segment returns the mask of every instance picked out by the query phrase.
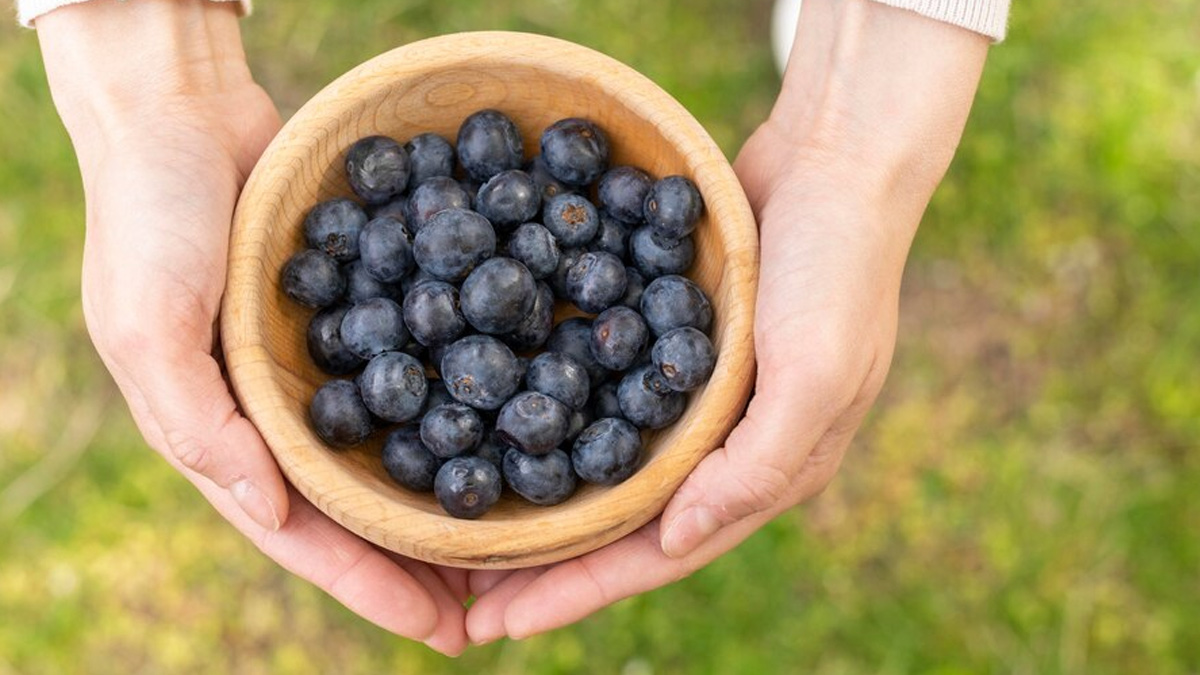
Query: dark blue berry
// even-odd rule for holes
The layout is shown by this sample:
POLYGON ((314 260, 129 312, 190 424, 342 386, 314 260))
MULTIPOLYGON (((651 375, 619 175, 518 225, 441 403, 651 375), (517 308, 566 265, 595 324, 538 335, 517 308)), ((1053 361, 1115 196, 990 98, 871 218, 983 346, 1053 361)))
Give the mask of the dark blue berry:
POLYGON ((446 347, 441 358, 441 374, 451 395, 460 402, 482 410, 497 410, 515 393, 520 383, 521 371, 516 357, 509 347, 495 338, 482 335, 464 337, 446 347))
POLYGON ((408 187, 411 191, 431 177, 451 177, 454 168, 455 154, 453 146, 442 136, 432 133, 423 133, 411 139, 404 147, 410 158, 410 173, 408 187))
POLYGON ((281 276, 281 287, 285 294, 294 301, 308 307, 319 308, 332 305, 341 299, 346 289, 346 281, 336 260, 319 250, 307 249, 292 256, 282 269, 281 276))
POLYGON ((340 334, 344 345, 353 353, 366 360, 384 352, 398 350, 408 342, 409 334, 404 324, 401 306, 391 300, 386 298, 373 298, 354 305, 345 315, 341 325, 340 334))
POLYGON ((671 330, 659 337, 651 351, 652 362, 672 389, 682 392, 690 391, 704 384, 711 376, 716 364, 716 351, 710 339, 703 333, 693 327, 682 327, 671 330))
POLYGON ((582 255, 568 271, 566 282, 567 293, 570 300, 583 311, 590 313, 599 313, 617 303, 625 294, 627 283, 625 267, 621 259, 609 253, 601 252, 587 252, 582 255))
POLYGON ((640 305, 641 313, 655 337, 660 336, 676 328, 689 326, 707 333, 712 324, 713 312, 711 304, 707 296, 701 288, 689 279, 674 274, 655 279, 647 286, 642 296, 640 305))
POLYGON ((591 385, 595 387, 607 379, 608 371, 598 363, 592 354, 590 346, 592 327, 592 321, 581 317, 573 317, 560 322, 553 330, 545 346, 547 351, 563 353, 572 358, 587 370, 591 385))
POLYGON ((394 218, 404 223, 407 223, 408 215, 408 200, 407 196, 401 195, 383 205, 372 207, 369 211, 369 215, 371 219, 386 217, 394 218))
POLYGON ((331 380, 318 389, 310 405, 310 416, 317 434, 328 444, 340 447, 352 446, 363 442, 373 431, 373 422, 370 411, 366 407, 354 382, 346 380, 331 380))
POLYGON ((547 395, 576 410, 583 408, 586 404, 590 393, 590 380, 585 368, 568 355, 560 352, 545 352, 532 359, 525 376, 526 386, 529 390, 547 395))
POLYGON ((309 247, 320 250, 333 257, 340 262, 347 262, 358 257, 359 234, 367 222, 367 215, 358 204, 348 199, 339 198, 320 203, 311 209, 306 216, 304 223, 305 236, 309 247))
POLYGON ((560 249, 558 264, 554 272, 546 278, 547 282, 557 296, 564 298, 568 296, 566 283, 568 274, 571 268, 586 251, 580 248, 568 248, 566 249, 560 249))
POLYGON ((413 248, 414 258, 419 266, 440 280, 456 282, 466 278, 470 271, 494 254, 496 245, 495 231, 485 218, 474 212, 460 209, 450 209, 438 213, 416 235, 413 248))
POLYGON ((414 356, 395 351, 381 354, 371 359, 358 380, 362 398, 367 408, 376 416, 386 421, 400 423, 416 419, 423 410, 428 388, 423 366, 414 356))
POLYGON ((671 240, 658 237, 650 226, 646 225, 634 230, 630 238, 630 260, 646 279, 653 279, 664 275, 681 274, 690 267, 695 257, 694 241, 690 235, 678 240, 671 240))
POLYGON ((414 289, 422 283, 428 281, 437 281, 438 279, 417 265, 415 269, 400 282, 400 286, 405 296, 413 292, 414 289))
POLYGON ((529 175, 519 170, 508 170, 495 175, 480 187, 474 203, 476 210, 498 228, 508 229, 535 218, 541 209, 541 194, 539 188, 529 175))
POLYGON ((558 266, 560 255, 557 241, 548 229, 537 223, 526 223, 519 226, 512 234, 507 243, 507 252, 509 256, 525 265, 535 279, 543 279, 554 273, 558 266))
POLYGON ((622 413, 622 417, 640 428, 659 429, 672 424, 682 415, 686 402, 686 397, 670 388, 663 377, 651 363, 637 368, 626 375, 618 386, 618 400, 622 413))
POLYGON ((523 141, 519 129, 509 117, 498 111, 489 109, 477 112, 467 118, 460 127, 457 140, 457 151, 459 163, 474 180, 484 182, 503 171, 520 168, 524 157, 523 141))
POLYGON ((590 410, 586 408, 578 410, 574 410, 571 414, 568 433, 563 445, 569 445, 573 443, 584 429, 592 423, 594 418, 590 410))
POLYGON ((371 136, 358 141, 350 148, 345 161, 345 167, 350 185, 356 194, 369 204, 383 204, 406 190, 410 173, 410 161, 407 153, 403 147, 393 139, 382 136, 371 136))
POLYGON ((627 420, 615 418, 605 418, 597 421, 584 430, 575 441, 571 454, 573 468, 581 479, 590 483, 605 485, 616 485, 626 480, 635 473, 641 461, 642 443, 638 429, 627 420))
POLYGON ((504 404, 500 411, 496 424, 496 432, 504 442, 529 454, 542 455, 558 447, 566 439, 570 423, 570 409, 559 401, 544 394, 526 391, 518 394, 504 404))
POLYGON ((543 224, 556 238, 561 248, 572 248, 581 247, 590 242, 597 234, 599 227, 599 215, 594 205, 584 196, 577 194, 563 194, 552 198, 546 202, 543 211, 543 224))
POLYGON ((554 327, 554 295, 548 285, 542 282, 538 282, 533 307, 516 329, 501 338, 514 349, 520 351, 528 351, 540 348, 546 343, 554 327))
POLYGON ((428 411, 420 421, 420 439, 430 451, 441 458, 455 457, 471 450, 482 440, 484 432, 483 422, 475 411, 468 406, 456 402, 441 405, 428 411))
POLYGON ((359 249, 360 259, 365 270, 378 280, 387 283, 397 283, 414 268, 410 233, 401 221, 390 217, 382 217, 369 221, 361 232, 359 238, 359 249))
POLYGON ((435 280, 423 283, 414 288, 404 299, 403 312, 405 323, 413 337, 422 345, 433 346, 448 344, 458 338, 466 328, 467 324, 459 305, 459 292, 453 285, 435 280))
POLYGON ((421 443, 418 427, 409 426, 397 428, 388 435, 382 449, 382 463, 391 478, 400 485, 408 489, 420 492, 433 492, 435 478, 442 462, 421 443))
POLYGON ((524 169, 539 187, 544 202, 557 195, 572 192, 572 188, 554 177, 548 170, 542 157, 538 155, 525 165, 524 169))
POLYGON ((593 389, 589 403, 592 414, 596 419, 601 419, 611 417, 624 418, 619 404, 617 392, 618 382, 607 382, 593 389))
POLYGON ((494 506, 500 497, 502 489, 502 480, 500 471, 487 460, 474 456, 461 456, 446 461, 439 470, 435 478, 434 491, 439 503, 448 514, 456 518, 473 519, 480 517, 494 506))
POLYGON ((564 451, 556 449, 542 456, 532 456, 514 448, 505 453, 503 464, 504 481, 516 492, 531 503, 544 506, 560 504, 572 495, 576 488, 577 480, 571 466, 570 458, 564 451))
POLYGON ((596 235, 586 247, 588 251, 600 251, 612 254, 624 260, 628 253, 628 242, 633 227, 623 223, 602 210, 600 216, 600 224, 596 235))
POLYGON ((669 176, 657 182, 645 197, 644 206, 644 217, 646 222, 661 239, 678 240, 692 233, 703 211, 703 200, 694 183, 684 176, 669 176))
POLYGON ((497 257, 487 260, 474 269, 463 283, 460 298, 463 315, 471 325, 481 332, 492 334, 505 334, 517 329, 532 309, 536 298, 536 282, 527 268, 521 263, 510 258, 497 257))
POLYGON ((541 154, 550 173, 561 182, 574 186, 585 186, 597 181, 608 167, 610 150, 607 136, 599 127, 587 120, 576 118, 568 118, 554 123, 543 132, 540 143, 541 154))
POLYGON ((439 379, 428 379, 428 392, 422 415, 442 404, 457 402, 450 394, 443 381, 439 379))
POLYGON ((341 341, 340 328, 342 320, 349 307, 342 305, 324 309, 316 313, 310 322, 307 330, 306 339, 308 351, 314 362, 325 373, 336 376, 343 376, 354 372, 364 364, 364 360, 349 351, 341 341))
POLYGON ((598 363, 610 370, 623 371, 631 367, 648 346, 649 338, 649 330, 643 317, 636 311, 624 306, 617 306, 600 313, 593 322, 590 343, 591 352, 598 363))
POLYGON ((633 224, 639 223, 644 219, 643 212, 646 198, 654 184, 654 180, 645 172, 633 166, 619 166, 611 169, 602 176, 597 187, 598 204, 622 222, 633 224))
POLYGON ((406 224, 415 237, 435 215, 449 209, 471 209, 471 202, 468 194, 458 182, 448 177, 433 177, 420 184, 411 194, 408 199, 406 224))
POLYGON ((471 454, 486 460, 498 469, 502 469, 503 456, 510 447, 500 439, 494 430, 485 434, 483 439, 471 454))
POLYGON ((402 295, 399 285, 384 283, 368 273, 360 258, 344 265, 342 269, 347 285, 345 296, 350 303, 355 304, 372 298, 383 297, 399 302, 402 295))
POLYGON ((645 280, 642 274, 636 269, 632 267, 626 267, 627 286, 626 291, 619 304, 640 311, 640 306, 641 300, 645 287, 645 280))

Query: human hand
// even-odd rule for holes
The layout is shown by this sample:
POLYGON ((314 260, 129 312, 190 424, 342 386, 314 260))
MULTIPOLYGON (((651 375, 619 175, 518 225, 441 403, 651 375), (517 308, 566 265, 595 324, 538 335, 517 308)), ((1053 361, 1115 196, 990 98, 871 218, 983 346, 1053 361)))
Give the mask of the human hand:
POLYGON ((617 600, 681 579, 732 548, 775 516, 822 491, 836 473, 846 449, 883 384, 895 344, 900 282, 905 259, 919 220, 957 145, 986 53, 985 38, 866 0, 806 2, 791 66, 773 116, 748 141, 734 165, 760 224, 761 268, 754 329, 758 368, 755 392, 744 417, 722 447, 701 461, 657 520, 603 549, 556 565, 511 572, 472 572, 470 589, 479 597, 466 616, 471 641, 484 642, 506 635, 521 638, 571 623, 617 600))
POLYGON ((358 614, 392 632, 421 641, 446 654, 456 654, 466 646, 463 604, 468 595, 465 571, 426 565, 380 550, 341 527, 288 487, 260 435, 238 408, 223 372, 215 323, 226 278, 227 245, 237 195, 257 159, 281 126, 273 103, 250 76, 242 51, 236 16, 229 4, 171 0, 143 0, 128 4, 93 2, 63 8, 39 18, 37 28, 55 101, 76 147, 86 194, 87 218, 83 280, 84 313, 93 343, 126 398, 136 423, 150 445, 197 487, 221 514, 275 561, 325 590, 358 614))

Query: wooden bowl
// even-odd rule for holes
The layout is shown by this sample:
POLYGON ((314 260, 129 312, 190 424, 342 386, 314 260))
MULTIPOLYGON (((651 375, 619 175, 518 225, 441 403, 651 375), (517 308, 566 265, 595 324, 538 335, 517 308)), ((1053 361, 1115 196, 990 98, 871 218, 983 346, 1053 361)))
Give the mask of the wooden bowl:
POLYGON ((230 378, 245 413, 259 429, 287 478, 308 500, 345 527, 379 546, 424 561, 466 568, 517 568, 563 560, 598 548, 637 529, 659 514, 682 481, 707 453, 720 446, 745 409, 754 375, 752 324, 758 269, 757 227, 740 184, 719 148, 683 107, 648 79, 609 57, 568 42, 530 34, 487 32, 444 36, 407 45, 370 60, 330 84, 295 114, 262 156, 239 199, 231 240, 228 286, 223 303, 221 331, 230 378), (381 133, 403 141, 428 130, 453 140, 464 117, 482 108, 502 109, 520 125, 527 153, 537 152, 540 131, 558 119, 575 116, 593 119, 611 136, 614 164, 633 164, 658 177, 681 173, 694 179, 706 202, 706 213, 696 232, 697 260, 689 274, 713 300, 716 321, 712 335, 720 355, 708 386, 691 394, 684 417, 663 432, 646 434, 647 454, 641 469, 625 483, 611 488, 584 486, 566 503, 553 507, 534 507, 509 494, 479 521, 458 520, 444 514, 432 495, 408 492, 391 481, 380 463, 381 437, 359 449, 335 452, 322 443, 309 426, 308 406, 314 391, 329 377, 318 370, 306 351, 305 329, 313 313, 289 301, 279 288, 280 268, 303 245, 302 224, 307 211, 319 201, 352 194, 343 172, 345 151, 360 137, 381 133))

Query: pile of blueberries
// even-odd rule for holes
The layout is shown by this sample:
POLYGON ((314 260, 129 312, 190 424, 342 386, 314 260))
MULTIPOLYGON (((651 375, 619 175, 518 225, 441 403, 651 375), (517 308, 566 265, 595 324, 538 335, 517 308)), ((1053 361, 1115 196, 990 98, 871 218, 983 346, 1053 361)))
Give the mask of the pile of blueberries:
POLYGON ((717 358, 708 334, 714 317, 709 297, 682 274, 694 261, 693 231, 705 207, 696 186, 683 175, 655 180, 635 166, 610 166, 610 142, 602 129, 583 118, 564 119, 543 130, 539 154, 526 164, 519 127, 501 111, 483 109, 464 120, 454 145, 438 134, 421 134, 403 145, 382 135, 360 139, 348 151, 345 166, 350 186, 366 206, 345 198, 317 203, 303 222, 308 248, 292 256, 281 271, 282 290, 296 302, 318 310, 307 328, 307 348, 316 365, 335 378, 317 390, 309 410, 317 434, 335 448, 362 444, 377 428, 394 423, 382 449, 383 466, 398 484, 415 491, 432 491, 449 515, 477 518, 498 502, 504 484, 539 506, 561 503, 575 491, 578 480, 610 486, 631 477, 643 459, 641 429, 661 429, 681 417, 688 392, 708 381, 717 358), (585 315, 554 322, 557 301, 570 302, 585 315))

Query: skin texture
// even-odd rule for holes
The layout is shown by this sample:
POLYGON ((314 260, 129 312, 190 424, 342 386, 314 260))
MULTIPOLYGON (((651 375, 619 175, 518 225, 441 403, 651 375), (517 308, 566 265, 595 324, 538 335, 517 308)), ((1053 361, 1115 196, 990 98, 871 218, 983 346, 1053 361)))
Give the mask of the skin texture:
POLYGON ((279 128, 277 111, 247 70, 233 7, 195 0, 98 1, 58 9, 36 21, 52 92, 79 159, 88 204, 83 294, 88 330, 147 441, 265 554, 323 589, 369 621, 448 654, 505 636, 522 638, 572 623, 620 599, 681 579, 731 549, 776 515, 819 493, 836 472, 847 446, 882 386, 894 348, 901 272, 917 225, 957 146, 986 55, 984 37, 867 0, 807 0, 789 70, 773 114, 746 143, 735 166, 760 223, 762 262, 755 334, 759 368, 754 397, 737 429, 688 478, 659 519, 603 549, 563 563, 518 571, 472 572, 429 566, 379 550, 343 529, 286 486, 258 432, 238 411, 222 371, 214 326, 224 282, 229 227, 237 194, 262 150, 279 128))

